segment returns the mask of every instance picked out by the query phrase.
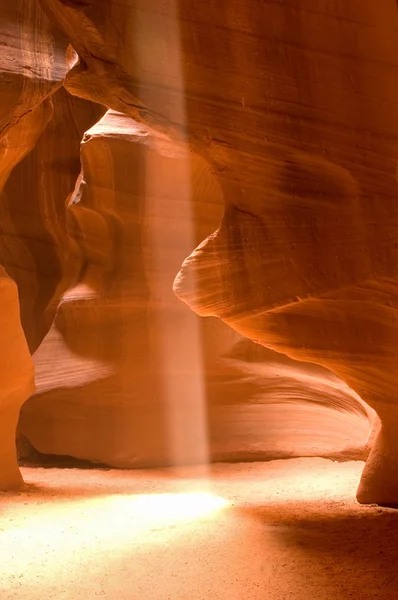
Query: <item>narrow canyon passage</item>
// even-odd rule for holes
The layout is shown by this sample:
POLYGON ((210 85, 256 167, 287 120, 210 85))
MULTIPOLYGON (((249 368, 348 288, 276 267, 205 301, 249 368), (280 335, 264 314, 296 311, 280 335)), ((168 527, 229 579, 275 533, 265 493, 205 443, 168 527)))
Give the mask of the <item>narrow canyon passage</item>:
POLYGON ((313 598, 317 600, 396 600, 398 593, 398 576, 396 568, 398 513, 391 509, 359 506, 354 500, 357 481, 363 466, 362 462, 335 463, 325 459, 304 458, 251 464, 216 464, 200 475, 187 469, 177 472, 169 469, 136 471, 56 469, 22 469, 28 490, 17 494, 2 494, 0 514, 0 591, 2 600, 73 600, 101 598, 105 600, 308 600, 313 598))
POLYGON ((398 0, 0 0, 0 600, 275 600, 398 600, 398 366, 398 0))

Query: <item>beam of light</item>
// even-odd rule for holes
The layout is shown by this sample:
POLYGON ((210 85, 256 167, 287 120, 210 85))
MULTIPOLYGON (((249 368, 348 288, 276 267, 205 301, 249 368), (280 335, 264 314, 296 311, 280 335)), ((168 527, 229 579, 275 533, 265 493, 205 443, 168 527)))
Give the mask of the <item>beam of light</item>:
MULTIPOLYGON (((203 359, 200 323, 198 317, 181 303, 172 293, 173 281, 183 261, 196 245, 194 219, 190 152, 184 143, 165 143, 160 135, 153 131, 152 140, 148 141, 145 162, 145 193, 143 223, 143 240, 147 269, 147 282, 149 289, 151 310, 149 315, 150 343, 154 358, 154 375, 161 383, 159 402, 164 410, 168 442, 168 464, 175 465, 194 463, 206 466, 209 461, 206 394, 203 376, 203 359)), ((138 11, 134 25, 135 55, 137 71, 143 79, 140 84, 143 96, 148 105, 158 106, 165 89, 164 105, 168 118, 180 124, 184 130, 186 123, 185 94, 181 42, 177 1, 167 3, 167 15, 161 6, 157 15, 152 12, 138 11), (159 65, 159 73, 149 84, 144 79, 155 65, 159 65), (160 39, 154 40, 154 31, 161 31, 160 39), (152 54, 148 57, 148 47, 152 54)))
POLYGON ((58 581, 61 576, 68 582, 74 572, 81 572, 90 567, 90 561, 103 562, 106 567, 113 556, 122 557, 140 549, 143 545, 152 544, 156 546, 172 543, 175 535, 189 529, 190 524, 214 518, 228 503, 222 498, 207 492, 170 493, 129 495, 115 495, 77 500, 47 502, 34 505, 35 515, 31 514, 32 504, 26 507, 26 514, 21 508, 15 516, 11 513, 2 515, 0 534, 1 589, 23 577, 23 583, 33 587, 43 585, 43 581, 58 581))

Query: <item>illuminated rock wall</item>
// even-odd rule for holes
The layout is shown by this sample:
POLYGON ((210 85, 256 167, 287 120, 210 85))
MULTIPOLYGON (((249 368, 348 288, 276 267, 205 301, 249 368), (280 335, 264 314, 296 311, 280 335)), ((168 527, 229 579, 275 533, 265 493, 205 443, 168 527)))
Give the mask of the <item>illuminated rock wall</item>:
POLYGON ((24 407, 19 429, 42 453, 69 454, 120 466, 166 464, 210 458, 238 459, 302 455, 365 456, 369 413, 356 393, 378 413, 373 448, 358 494, 362 502, 398 503, 398 460, 395 442, 396 186, 397 5, 391 0, 376 6, 371 0, 353 0, 349 3, 302 0, 281 3, 247 0, 203 1, 94 1, 25 0, 4 9, 4 38, 11 49, 1 66, 4 119, 0 262, 18 286, 22 326, 35 362, 37 393, 24 407), (200 320, 172 295, 172 280, 175 293, 198 313, 213 319, 200 320))

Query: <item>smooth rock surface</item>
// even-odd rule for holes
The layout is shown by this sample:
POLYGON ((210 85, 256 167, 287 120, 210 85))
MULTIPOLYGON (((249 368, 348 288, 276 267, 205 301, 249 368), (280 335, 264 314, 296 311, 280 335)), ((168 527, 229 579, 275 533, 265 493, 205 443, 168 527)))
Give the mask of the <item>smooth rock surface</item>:
POLYGON ((209 1, 204 11, 202 0, 185 2, 146 0, 65 3, 58 0, 42 0, 43 9, 69 39, 81 58, 68 75, 66 85, 71 92, 120 110, 175 139, 186 140, 194 151, 207 160, 224 195, 225 209, 219 229, 188 259, 176 283, 176 293, 200 314, 220 317, 242 334, 299 360, 320 363, 338 374, 378 413, 383 425, 364 479, 358 498, 390 503, 398 502, 394 473, 398 472, 394 436, 387 433, 396 421, 396 305, 397 258, 396 148, 398 133, 396 114, 398 51, 398 14, 396 2, 389 0, 377 5, 371 0, 354 0, 348 3, 305 0, 259 2, 252 0, 209 1))
POLYGON ((188 250, 216 227, 222 215, 222 199, 218 186, 203 160, 188 152, 184 145, 178 144, 120 114, 110 111, 85 134, 82 145, 82 172, 67 212, 67 227, 75 253, 83 265, 78 284, 63 296, 54 325, 34 355, 37 393, 23 408, 19 430, 43 454, 66 455, 122 467, 174 464, 209 460, 247 460, 310 455, 333 456, 340 459, 367 456, 368 414, 359 397, 327 370, 311 365, 304 366, 241 337, 217 319, 201 320, 173 295, 172 286, 176 272, 188 250))
POLYGON ((18 285, 21 308, 21 321, 32 353, 36 350, 52 325, 58 305, 64 292, 78 280, 82 266, 73 249, 67 227, 67 200, 73 191, 80 169, 80 142, 85 130, 93 124, 104 112, 103 108, 70 95, 64 89, 60 89, 51 97, 52 117, 36 142, 35 147, 12 170, 1 194, 0 215, 0 262, 18 285))
POLYGON ((252 0, 210 0, 203 11, 203 1, 111 0, 17 0, 0 6, 0 41, 6 50, 0 58, 0 183, 3 187, 0 208, 0 263, 18 287, 23 330, 36 362, 38 393, 23 410, 20 428, 40 450, 111 462, 118 466, 184 462, 210 458, 247 458, 307 454, 346 456, 365 453, 369 418, 374 421, 371 452, 358 493, 360 501, 397 505, 396 387, 397 225, 396 182, 398 17, 396 2, 301 0, 259 2, 252 0), (174 287, 178 296, 201 315, 221 318, 201 322, 173 297, 171 281, 188 254, 174 287), (108 106, 135 119, 133 124, 112 113, 90 130, 108 106), (82 173, 79 177, 79 143, 87 130, 82 146, 82 173), (211 234, 192 255, 193 247, 211 234))
POLYGON ((28 349, 34 352, 51 326, 61 294, 78 278, 81 266, 68 260, 69 244, 66 228, 66 197, 72 192, 80 169, 79 146, 84 131, 104 113, 105 109, 98 107, 94 119, 90 114, 91 103, 71 96, 61 89, 65 75, 76 59, 76 53, 70 49, 68 40, 55 28, 36 0, 18 0, 0 3, 0 139, 0 254, 2 323, 0 334, 3 353, 0 364, 2 383, 0 397, 1 414, 0 419, 0 484, 2 488, 19 486, 22 480, 16 463, 15 432, 21 405, 34 392, 33 365, 28 349), (70 115, 83 105, 85 109, 73 120, 70 115))
POLYGON ((43 11, 38 0, 14 0, 10 2, 3 0, 0 4, 0 41, 2 49, 0 60, 0 144, 4 135, 9 132, 31 113, 38 110, 42 102, 61 86, 70 64, 67 52, 68 40, 58 32, 54 35, 54 26, 43 11))
POLYGON ((7 275, 2 267, 0 267, 0 328, 2 344, 0 358, 0 378, 1 382, 0 393, 0 490, 19 488, 22 484, 22 478, 18 467, 15 443, 15 439, 20 407, 34 391, 34 379, 33 364, 20 323, 18 293, 16 285, 7 275))
MULTIPOLYGON (((18 469, 15 442, 16 429, 21 405, 34 392, 33 365, 21 325, 19 291, 13 278, 11 265, 21 264, 21 244, 18 237, 24 233, 15 229, 12 220, 12 215, 6 204, 4 188, 8 185, 14 169, 31 151, 53 115, 53 109, 50 94, 60 86, 68 68, 66 53, 67 40, 58 33, 57 40, 52 34, 52 25, 35 0, 17 0, 0 3, 0 238, 0 331, 1 344, 0 375, 1 379, 0 400, 0 489, 19 487, 23 481, 18 469)), ((28 217, 19 214, 21 228, 28 217)))
MULTIPOLYGON (((237 3, 237 22, 245 22, 245 44, 231 62, 229 79, 221 77, 217 90, 230 89, 237 95, 240 69, 246 73, 247 84, 240 108, 236 96, 230 100, 234 110, 233 127, 219 125, 213 149, 211 141, 208 150, 209 161, 215 163, 227 204, 219 231, 200 246, 186 262, 175 286, 177 293, 202 315, 218 316, 241 333, 295 359, 323 364, 345 380, 379 415, 382 425, 357 495, 360 501, 396 505, 398 466, 396 441, 396 299, 398 278, 395 233, 398 220, 396 168, 396 146, 398 132, 395 115, 398 44, 398 13, 395 1, 376 6, 370 2, 343 4, 317 3, 318 11, 303 2, 261 4, 256 13, 254 3, 237 3), (260 69, 255 57, 264 56, 264 69, 260 69)), ((212 115, 202 115, 212 139, 212 115)), ((203 70, 203 81, 211 81, 207 70, 203 70)), ((205 37, 216 34, 210 28, 205 37)))

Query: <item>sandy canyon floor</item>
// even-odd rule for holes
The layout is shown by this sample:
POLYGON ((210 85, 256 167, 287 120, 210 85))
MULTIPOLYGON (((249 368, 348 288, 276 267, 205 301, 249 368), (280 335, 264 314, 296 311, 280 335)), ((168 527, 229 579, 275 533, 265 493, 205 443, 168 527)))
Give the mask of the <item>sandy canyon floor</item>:
POLYGON ((0 600, 90 600, 98 597, 108 600, 295 600, 398 599, 398 511, 358 505, 353 498, 363 462, 336 463, 322 459, 294 459, 254 464, 218 464, 201 473, 185 470, 132 471, 23 468, 27 489, 19 494, 0 493, 0 600))

